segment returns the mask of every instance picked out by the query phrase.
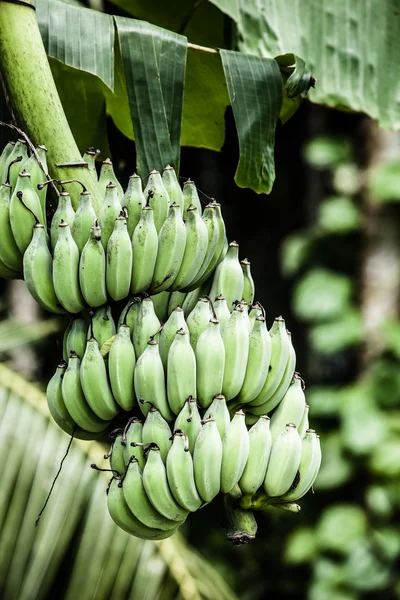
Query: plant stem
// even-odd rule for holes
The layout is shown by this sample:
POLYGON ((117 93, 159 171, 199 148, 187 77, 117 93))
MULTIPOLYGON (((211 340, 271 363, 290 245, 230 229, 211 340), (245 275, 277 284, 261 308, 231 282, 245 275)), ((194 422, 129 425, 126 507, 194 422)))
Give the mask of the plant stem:
MULTIPOLYGON (((83 167, 56 167, 62 164, 84 162, 74 139, 59 98, 41 38, 34 10, 29 7, 0 1, 0 69, 13 106, 14 111, 19 124, 36 145, 44 143, 48 150, 47 159, 50 175, 58 179, 79 179, 91 193, 93 205, 98 214, 102 200, 95 181, 88 169, 83 167)), ((70 194, 75 209, 78 205, 80 190, 78 183, 71 187, 70 194)))
POLYGON ((240 545, 248 543, 255 538, 257 530, 257 523, 255 519, 253 511, 244 509, 239 506, 239 501, 241 497, 241 492, 238 486, 236 486, 227 494, 225 494, 224 501, 226 521, 227 539, 235 545, 240 545))

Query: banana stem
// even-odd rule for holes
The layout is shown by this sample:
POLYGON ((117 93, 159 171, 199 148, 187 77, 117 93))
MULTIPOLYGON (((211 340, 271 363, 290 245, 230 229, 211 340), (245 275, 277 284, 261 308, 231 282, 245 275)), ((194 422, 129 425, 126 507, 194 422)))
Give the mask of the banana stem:
MULTIPOLYGON (((50 175, 57 179, 79 179, 92 194, 92 200, 95 211, 99 212, 102 201, 97 185, 89 170, 80 166, 57 167, 67 163, 80 164, 84 163, 69 126, 54 82, 39 30, 34 10, 27 6, 14 4, 0 0, 0 69, 20 126, 29 136, 36 146, 44 142, 48 149, 47 159, 50 175)), ((71 198, 74 208, 78 208, 80 189, 76 183, 71 190, 71 198)))
POLYGON ((255 538, 257 530, 257 523, 255 519, 253 511, 244 509, 240 507, 239 502, 241 495, 240 487, 236 486, 227 494, 225 494, 224 501, 226 521, 227 538, 233 545, 240 545, 248 543, 255 538))

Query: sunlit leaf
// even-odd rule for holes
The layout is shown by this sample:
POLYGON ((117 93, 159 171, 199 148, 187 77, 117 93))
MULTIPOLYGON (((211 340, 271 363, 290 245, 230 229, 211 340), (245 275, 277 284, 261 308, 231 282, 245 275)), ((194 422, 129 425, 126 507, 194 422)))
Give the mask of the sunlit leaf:
POLYGON ((336 197, 327 198, 323 200, 319 207, 318 214, 318 225, 327 233, 342 235, 355 231, 361 226, 361 213, 359 209, 349 197, 341 196, 334 196, 336 197))
POLYGON ((352 283, 349 277, 321 268, 309 271, 299 282, 295 290, 293 299, 294 309, 299 318, 309 321, 314 322, 330 320, 340 317, 344 309, 349 306, 352 290, 352 283))
POLYGON ((322 515, 317 526, 316 534, 318 546, 322 549, 335 551, 346 554, 350 543, 361 538, 366 534, 367 528, 367 518, 365 513, 360 507, 355 504, 344 504, 336 504, 327 508, 322 515))

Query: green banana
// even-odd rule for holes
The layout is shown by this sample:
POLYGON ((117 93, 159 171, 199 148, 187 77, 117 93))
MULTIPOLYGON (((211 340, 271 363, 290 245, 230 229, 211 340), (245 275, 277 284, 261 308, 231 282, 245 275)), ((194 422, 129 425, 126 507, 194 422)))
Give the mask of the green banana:
POLYGON ((200 298, 207 294, 209 290, 209 282, 205 282, 205 284, 203 284, 191 292, 187 293, 182 304, 182 307, 186 316, 187 317, 194 309, 196 305, 200 298))
POLYGON ((183 329, 188 333, 188 328, 184 316, 183 310, 178 305, 171 313, 168 319, 162 328, 159 341, 159 350, 164 369, 166 372, 167 367, 169 351, 178 330, 183 329))
POLYGON ((158 236, 154 221, 153 209, 148 206, 143 208, 139 222, 134 231, 132 237, 132 268, 131 291, 136 294, 143 292, 149 288, 152 281, 158 252, 158 236))
POLYGON ((157 316, 161 323, 165 323, 168 317, 168 307, 171 294, 167 290, 158 294, 153 295, 152 298, 154 309, 157 316))
POLYGON ((160 529, 166 531, 176 528, 176 522, 166 518, 155 509, 148 498, 144 487, 142 471, 138 462, 133 456, 129 462, 123 484, 123 491, 125 500, 129 508, 135 517, 141 522, 148 527, 160 529))
POLYGON ((210 502, 220 491, 222 456, 222 441, 215 420, 210 417, 202 422, 202 427, 197 437, 194 449, 193 458, 194 471, 196 487, 202 499, 206 502, 210 502))
POLYGON ((30 178, 29 174, 22 172, 18 178, 17 183, 17 188, 15 188, 10 200, 9 209, 10 224, 15 242, 18 247, 19 251, 23 254, 31 241, 33 228, 37 220, 44 225, 39 198, 30 183, 30 178))
POLYGON ((130 238, 128 233, 126 220, 122 213, 115 221, 114 229, 108 241, 106 259, 106 285, 108 293, 116 301, 121 300, 126 297, 129 293, 131 285, 132 265, 132 247, 130 238))
POLYGON ((142 438, 143 444, 148 444, 155 443, 159 448, 161 457, 164 463, 166 462, 167 456, 172 445, 171 438, 171 431, 170 427, 157 408, 152 406, 149 411, 144 422, 142 432, 142 438))
MULTIPOLYGON (((178 307, 182 308, 185 299, 187 295, 186 294, 179 291, 168 293, 170 292, 162 292, 169 294, 169 300, 167 310, 167 317, 169 317, 172 313, 175 308, 178 307)), ((167 320, 166 318, 165 321, 167 320)))
POLYGON ((72 324, 69 330, 66 340, 66 353, 69 357, 72 350, 82 359, 86 349, 87 336, 88 328, 86 321, 82 318, 72 318, 72 324))
POLYGON ((23 165, 21 170, 24 170, 31 175, 31 182, 39 198, 40 203, 44 220, 44 224, 46 227, 46 204, 47 186, 41 187, 37 187, 43 182, 46 177, 47 171, 47 157, 46 159, 47 148, 43 145, 39 145, 36 150, 43 168, 40 165, 34 153, 23 165))
MULTIPOLYGON (((96 214, 92 205, 91 194, 85 188, 80 195, 78 208, 75 215, 71 229, 72 236, 79 249, 80 254, 81 254, 90 236, 92 227, 96 220, 96 214)), ((68 223, 68 219, 65 219, 68 223)))
POLYGON ((284 429, 287 423, 294 423, 298 427, 302 419, 304 412, 306 403, 303 388, 303 382, 299 374, 295 373, 291 383, 286 393, 278 405, 271 418, 271 425, 270 427, 272 440, 273 442, 284 429))
POLYGON ((274 497, 281 496, 287 492, 291 486, 294 480, 299 467, 302 449, 302 443, 294 424, 289 423, 283 432, 279 434, 272 446, 272 448, 263 485, 265 491, 269 497, 274 497))
POLYGON ((172 291, 182 289, 190 285, 197 275, 203 263, 207 249, 208 241, 208 233, 206 225, 199 215, 197 208, 191 205, 187 208, 185 225, 186 233, 186 241, 184 253, 181 265, 177 275, 171 287, 172 291))
POLYGON ((229 319, 231 315, 226 300, 225 296, 217 296, 213 302, 214 309, 217 316, 217 318, 220 323, 221 333, 223 328, 229 319))
POLYGON ((297 475, 293 481, 296 482, 282 498, 286 501, 292 502, 301 498, 310 490, 316 479, 318 474, 321 462, 321 455, 320 438, 313 429, 307 429, 306 433, 302 440, 302 444, 301 457, 297 475))
POLYGON ((222 336, 225 348, 225 365, 222 392, 228 401, 236 397, 239 393, 242 387, 245 378, 249 349, 249 341, 248 326, 244 309, 240 306, 236 306, 233 311, 229 320, 225 325, 222 336))
POLYGON ((124 322, 118 329, 118 333, 112 344, 108 357, 108 370, 112 393, 116 401, 123 410, 130 411, 135 407, 134 378, 134 372, 136 360, 134 348, 131 339, 129 326, 124 322))
POLYGON ((167 398, 163 367, 158 347, 158 343, 154 340, 150 340, 147 344, 146 348, 137 360, 134 375, 134 387, 141 411, 146 416, 149 411, 149 403, 153 404, 167 421, 171 421, 174 416, 169 407, 167 398), (139 402, 144 399, 147 403, 139 402))
POLYGON ((309 405, 305 403, 304 411, 299 425, 298 426, 298 432, 301 439, 303 440, 304 437, 306 432, 309 427, 309 417, 308 419, 309 413, 309 405))
POLYGON ((187 437, 182 431, 174 430, 172 448, 169 450, 166 462, 166 470, 169 487, 175 500, 181 507, 190 512, 194 512, 200 508, 202 501, 197 491, 194 476, 193 460, 189 450, 189 445, 187 437))
POLYGON ((100 352, 97 340, 92 335, 87 342, 85 353, 81 362, 80 375, 82 387, 87 403, 93 411, 100 419, 107 420, 113 419, 120 410, 112 395, 108 380, 106 368, 103 357, 100 352))
POLYGON ((249 313, 249 317, 250 335, 253 328, 255 321, 258 316, 265 316, 262 309, 260 305, 256 302, 255 304, 251 305, 249 313))
POLYGON ((214 418, 220 435, 222 440, 224 436, 230 425, 230 414, 227 406, 225 397, 221 394, 217 394, 210 405, 206 411, 204 418, 207 419, 211 417, 214 418))
POLYGON ((202 427, 201 422, 201 418, 195 398, 188 398, 185 403, 182 409, 176 418, 174 425, 174 431, 181 430, 188 437, 189 451, 193 454, 195 443, 198 435, 202 427))
POLYGON ((121 312, 118 322, 118 329, 124 322, 130 327, 131 339, 133 335, 133 331, 135 326, 138 313, 140 308, 141 302, 141 298, 139 297, 130 296, 129 300, 121 312))
POLYGON ((168 209, 170 202, 168 194, 165 188, 160 173, 156 170, 152 170, 149 175, 148 181, 143 193, 146 200, 146 205, 154 209, 154 222, 157 233, 158 234, 167 217, 168 209))
POLYGON ((208 408, 213 401, 214 397, 221 393, 223 384, 225 364, 225 346, 220 331, 220 324, 217 319, 211 318, 207 327, 199 337, 195 351, 196 363, 197 397, 200 404, 203 408, 208 408))
POLYGON ((186 320, 190 335, 190 342, 194 351, 196 350, 197 343, 200 336, 207 327, 209 322, 213 315, 211 314, 209 301, 207 297, 201 297, 194 308, 190 313, 186 320))
POLYGON ((128 186, 121 202, 123 209, 124 207, 128 210, 127 225, 128 233, 131 240, 135 228, 139 222, 142 213, 142 209, 146 206, 146 202, 144 194, 143 194, 141 178, 135 173, 129 177, 128 186))
POLYGON ((91 409, 88 405, 83 392, 81 382, 82 368, 82 364, 78 356, 75 352, 71 352, 67 368, 62 379, 62 395, 65 406, 72 419, 81 428, 89 432, 97 433, 105 430, 108 426, 109 422, 98 417, 91 409))
POLYGON ((64 190, 59 194, 58 204, 57 208, 52 218, 50 232, 51 246, 54 251, 59 235, 59 226, 61 222, 65 222, 72 228, 75 216, 75 212, 72 206, 71 201, 70 195, 64 190))
POLYGON ((235 241, 230 243, 227 254, 223 261, 219 264, 214 273, 212 285, 210 293, 210 298, 214 298, 222 294, 226 299, 228 307, 231 311, 235 300, 241 300, 243 296, 244 284, 244 279, 243 272, 238 259, 239 246, 235 241))
POLYGON ((236 412, 229 426, 224 435, 222 442, 223 448, 221 470, 221 491, 227 493, 238 483, 242 475, 248 459, 250 446, 249 435, 246 425, 244 412, 240 410, 236 412))
POLYGON ((168 165, 163 169, 162 180, 165 188, 168 194, 169 200, 171 204, 174 202, 179 205, 181 209, 181 213, 183 214, 184 204, 183 194, 177 178, 176 173, 173 167, 168 165))
POLYGON ((285 321, 281 316, 276 318, 269 332, 271 339, 271 351, 270 366, 268 375, 261 391, 257 397, 251 402, 251 406, 258 406, 264 404, 274 393, 278 387, 281 381, 285 371, 289 356, 290 342, 286 327, 285 321))
POLYGON ((105 252, 101 240, 101 231, 97 219, 91 228, 89 237, 82 251, 79 264, 79 282, 81 291, 85 301, 91 307, 95 308, 103 305, 107 300, 107 295, 105 279, 106 269, 106 265, 105 252))
POLYGON ((191 346, 189 336, 186 330, 182 328, 178 330, 168 352, 167 371, 167 390, 168 402, 171 409, 175 414, 179 413, 188 397, 196 397, 196 360, 194 352, 191 346))
POLYGON ((103 246, 106 252, 109 239, 114 229, 115 221, 122 209, 119 197, 118 196, 118 190, 115 184, 110 182, 107 186, 105 192, 104 200, 100 210, 99 218, 99 222, 101 230, 101 239, 103 246))
POLYGON ((53 282, 53 261, 48 246, 43 225, 40 223, 36 223, 33 229, 33 235, 31 241, 24 254, 23 261, 23 267, 24 279, 29 291, 36 301, 47 310, 53 313, 59 314, 65 312, 57 298, 53 282))
POLYGON ((124 457, 124 447, 122 443, 123 440, 122 431, 120 428, 110 434, 110 437, 113 437, 113 440, 110 452, 106 454, 104 458, 110 458, 110 466, 111 470, 117 472, 120 476, 124 476, 126 469, 124 457))
POLYGON ((135 350, 136 358, 139 358, 144 351, 149 340, 155 336, 155 335, 160 329, 161 324, 155 313, 154 307, 151 297, 146 297, 142 299, 135 324, 132 340, 135 350))
POLYGON ((142 430, 143 426, 141 420, 135 417, 131 417, 128 421, 123 433, 124 461, 127 466, 132 456, 138 461, 141 470, 143 470, 145 463, 144 449, 142 445, 142 430), (140 443, 137 445, 132 445, 136 443, 140 443))
POLYGON ((83 156, 83 160, 87 163, 88 167, 88 169, 92 175, 96 182, 98 179, 96 167, 96 156, 100 153, 93 147, 89 147, 85 152, 83 156))
POLYGON ((178 527, 166 530, 148 527, 135 517, 129 508, 125 500, 122 483, 118 478, 113 478, 108 491, 107 502, 109 513, 114 522, 121 528, 128 533, 141 539, 154 540, 160 540, 171 536, 177 531, 178 527))
POLYGON ((17 180, 21 170, 19 164, 13 162, 17 157, 21 156, 21 163, 22 165, 27 161, 28 157, 27 146, 26 141, 22 139, 18 139, 13 149, 8 158, 5 169, 3 173, 4 178, 2 181, 3 184, 7 179, 11 186, 14 191, 15 189, 17 180), (8 179, 7 176, 7 171, 8 173, 8 179), (9 165, 10 169, 8 170, 9 165))
POLYGON ((0 186, 0 261, 4 263, 9 269, 19 272, 22 271, 22 255, 15 241, 10 222, 10 214, 11 186, 8 184, 4 184, 0 186))
POLYGON ((188 511, 184 510, 175 500, 170 490, 168 483, 166 469, 161 457, 159 447, 155 444, 151 444, 148 448, 148 454, 146 463, 143 472, 143 484, 148 497, 151 503, 156 510, 165 517, 171 520, 181 522, 186 518, 188 511))
POLYGON ((247 461, 242 475, 239 481, 239 486, 243 494, 248 495, 253 495, 262 485, 265 478, 268 463, 271 451, 272 445, 270 430, 270 420, 268 416, 262 414, 258 419, 254 425, 250 428, 248 433, 249 437, 249 452, 247 461))
POLYGON ((101 196, 103 197, 107 195, 107 189, 111 183, 113 185, 116 187, 117 196, 120 202, 122 200, 124 193, 122 188, 114 172, 113 165, 112 161, 108 157, 102 164, 98 181, 98 185, 101 196))
POLYGON ((87 338, 94 337, 97 341, 99 349, 101 349, 104 343, 116 334, 116 327, 113 318, 110 306, 105 305, 90 313, 92 317, 91 324, 91 328, 89 328, 87 338))
POLYGON ((198 213, 201 217, 202 210, 200 201, 195 183, 189 179, 183 184, 183 218, 186 219, 187 217, 187 211, 190 206, 194 206, 198 211, 198 213))
POLYGON ((71 436, 73 430, 76 425, 69 413, 65 405, 62 394, 62 382, 67 366, 67 361, 61 361, 58 365, 56 371, 48 384, 46 390, 46 396, 48 405, 50 412, 57 424, 61 422, 64 424, 60 425, 64 430, 68 429, 71 436))
POLYGON ((253 304, 255 292, 255 288, 254 281, 252 277, 250 267, 250 263, 246 257, 245 259, 241 260, 240 263, 243 272, 244 280, 244 284, 242 297, 247 303, 250 307, 253 304))
POLYGON ((59 226, 59 237, 54 249, 53 262, 53 275, 54 289, 57 297, 62 306, 70 313, 78 313, 84 308, 85 302, 80 290, 79 279, 79 251, 72 237, 68 223, 62 221, 59 226))
POLYGON ((243 404, 250 402, 256 398, 261 391, 268 375, 272 349, 272 345, 270 336, 266 326, 266 322, 264 316, 258 316, 255 321, 249 340, 249 351, 245 377, 240 391, 238 397, 238 401, 243 404))
POLYGON ((159 232, 157 257, 152 281, 150 287, 153 292, 158 293, 170 288, 174 282, 179 271, 185 251, 186 235, 185 225, 182 218, 179 206, 175 203, 170 205, 168 215, 159 232))
POLYGON ((72 328, 73 322, 76 317, 72 316, 69 321, 67 326, 64 332, 63 338, 62 351, 63 359, 67 364, 69 357, 69 352, 67 346, 68 335, 72 328))
MULTIPOLYGON (((6 182, 7 178, 10 161, 10 157, 14 150, 16 143, 13 141, 9 141, 4 148, 0 156, 0 185, 6 182)), ((22 161, 22 156, 21 159, 22 161)))

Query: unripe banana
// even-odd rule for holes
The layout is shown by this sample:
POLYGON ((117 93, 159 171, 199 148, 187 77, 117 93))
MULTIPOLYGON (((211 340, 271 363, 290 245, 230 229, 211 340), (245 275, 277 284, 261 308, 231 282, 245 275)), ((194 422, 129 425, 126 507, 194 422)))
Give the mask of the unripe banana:
POLYGON ((129 462, 123 484, 123 491, 125 500, 133 515, 147 527, 157 528, 166 531, 176 527, 176 522, 166 518, 156 511, 148 498, 144 487, 143 480, 142 471, 138 462, 134 457, 129 462))
POLYGON ((187 437, 183 432, 176 430, 173 435, 173 442, 168 454, 166 462, 166 469, 169 487, 175 499, 181 507, 191 512, 195 512, 201 505, 202 501, 197 491, 194 476, 193 460, 189 450, 189 446, 187 437))
POLYGON ((75 216, 75 212, 72 206, 71 201, 70 195, 64 190, 59 194, 58 204, 57 208, 53 216, 51 223, 50 236, 51 242, 51 246, 54 251, 59 235, 59 226, 61 222, 66 222, 72 228, 75 216))
POLYGON ((131 296, 128 301, 121 313, 118 322, 118 329, 124 322, 128 325, 130 329, 131 338, 132 338, 134 329, 136 322, 137 316, 140 309, 141 303, 141 298, 137 297, 131 296))
POLYGON ((124 196, 123 190, 114 172, 113 164, 108 157, 102 164, 102 165, 98 182, 98 185, 101 196, 104 197, 107 193, 107 189, 110 183, 116 186, 117 195, 120 202, 124 196))
POLYGON ((164 375, 164 371, 158 348, 158 343, 154 340, 150 340, 147 344, 145 351, 137 359, 134 376, 134 384, 136 396, 138 400, 141 411, 146 416, 149 411, 149 403, 153 404, 167 421, 171 421, 174 417, 168 405, 164 375), (144 400, 148 403, 141 403, 140 400, 144 400))
POLYGON ((17 185, 12 194, 9 206, 9 215, 12 232, 15 242, 18 247, 19 251, 23 254, 31 241, 33 228, 37 220, 44 225, 44 221, 38 196, 31 185, 29 174, 22 172, 18 178, 17 185))
POLYGON ((203 263, 207 249, 208 241, 208 232, 205 224, 197 212, 197 208, 191 205, 187 208, 185 225, 186 233, 186 242, 184 254, 180 268, 175 280, 170 289, 175 290, 182 289, 190 285, 197 275, 203 263))
POLYGON ((135 173, 129 177, 128 186, 121 202, 122 206, 126 208, 128 212, 127 225, 129 236, 131 240, 135 228, 139 222, 142 213, 142 209, 146 206, 146 201, 142 189, 142 182, 139 176, 135 173))
POLYGON ((9 269, 17 271, 22 271, 22 255, 15 242, 10 222, 10 214, 9 216, 11 193, 11 186, 8 184, 4 184, 0 186, 0 259, 9 269))
POLYGON ((211 298, 221 295, 225 296, 228 308, 231 310, 235 300, 239 301, 243 298, 244 280, 243 272, 238 258, 239 245, 235 242, 231 242, 226 256, 216 269, 213 277, 213 281, 210 293, 211 298))
POLYGON ((287 391, 271 417, 271 425, 270 427, 272 440, 273 444, 277 437, 284 429, 287 423, 294 423, 298 427, 302 419, 304 412, 306 403, 303 388, 303 382, 299 374, 295 373, 294 377, 287 391))
POLYGON ((92 313, 90 313, 92 317, 91 326, 88 331, 88 339, 93 336, 97 341, 99 349, 101 349, 104 343, 116 334, 116 327, 113 318, 110 306, 104 305, 92 313))
POLYGON ((106 257, 106 285, 109 295, 116 301, 121 300, 126 297, 129 293, 131 285, 132 263, 132 247, 130 238, 128 233, 126 220, 122 213, 115 221, 114 229, 108 241, 106 257))
POLYGON ((74 318, 73 320, 66 339, 66 353, 68 357, 72 351, 76 353, 81 360, 86 350, 87 337, 88 327, 86 321, 82 318, 74 318))
POLYGON ((149 411, 144 422, 142 432, 142 440, 144 444, 148 444, 155 443, 159 448, 161 457, 164 463, 166 462, 167 456, 172 444, 171 437, 172 433, 170 427, 167 422, 162 416, 158 409, 152 406, 149 411))
POLYGON ((112 444, 110 452, 105 457, 110 457, 110 467, 112 470, 117 472, 120 476, 124 476, 126 468, 124 457, 124 447, 122 443, 123 440, 122 431, 123 430, 119 429, 113 432, 109 436, 114 438, 112 444))
POLYGON ((295 478, 300 463, 302 448, 302 443, 294 424, 289 423, 273 444, 263 486, 266 493, 271 497, 281 496, 287 492, 291 486, 295 478))
POLYGON ((132 269, 131 292, 137 294, 143 292, 149 288, 153 277, 158 251, 158 234, 154 222, 153 209, 147 206, 143 208, 139 222, 133 233, 132 240, 132 269))
POLYGON ((83 160, 88 164, 88 169, 92 175, 96 182, 98 179, 95 160, 97 155, 99 152, 93 147, 89 147, 85 152, 83 156, 83 160))
POLYGON ((255 321, 258 316, 265 316, 261 307, 258 303, 254 303, 256 304, 251 305, 249 313, 249 318, 250 334, 252 330, 255 322, 255 321))
POLYGON ((67 346, 67 341, 70 330, 71 331, 74 319, 77 317, 73 316, 72 316, 68 323, 67 327, 64 331, 63 340, 62 351, 63 359, 67 364, 69 359, 69 354, 67 346))
POLYGON ((162 226, 168 215, 168 209, 170 202, 168 194, 164 186, 160 173, 154 169, 149 175, 148 182, 144 190, 144 195, 147 205, 154 209, 154 223, 156 228, 157 234, 160 232, 162 226))
POLYGON ((243 494, 252 495, 261 487, 265 478, 268 463, 272 446, 270 430, 270 420, 268 416, 263 415, 258 418, 256 423, 249 429, 249 455, 242 475, 239 481, 239 486, 243 494))
POLYGON ((229 319, 231 315, 226 300, 225 296, 217 296, 213 302, 214 309, 217 316, 218 321, 220 322, 221 332, 222 332, 224 326, 229 319))
POLYGON ((104 249, 101 240, 101 231, 97 221, 91 229, 89 238, 82 251, 79 264, 79 283, 82 294, 87 304, 91 307, 98 307, 103 305, 107 300, 107 295, 105 279, 106 271, 106 262, 104 249))
POLYGON ((209 322, 213 315, 211 313, 208 297, 201 297, 194 308, 190 313, 186 320, 190 335, 190 342, 194 351, 196 350, 197 343, 200 336, 207 327, 209 322))
POLYGON ((55 373, 48 383, 46 390, 46 396, 48 405, 50 412, 54 419, 64 430, 69 428, 71 436, 75 423, 71 417, 65 405, 62 395, 62 382, 67 366, 66 361, 61 361, 58 365, 55 373))
POLYGON ((3 184, 7 179, 8 174, 8 181, 12 188, 14 192, 15 190, 17 181, 20 174, 21 169, 19 163, 12 163, 17 157, 21 156, 21 166, 27 161, 28 157, 27 146, 26 141, 22 139, 18 139, 13 149, 8 158, 8 162, 3 173, 4 178, 2 181, 3 184), (11 167, 8 169, 9 165, 11 167))
MULTIPOLYGON (((143 298, 138 312, 133 334, 133 343, 135 350, 136 358, 139 358, 146 348, 148 342, 160 329, 161 324, 155 313, 153 303, 150 297, 143 298)), ((149 400, 147 397, 143 399, 149 400)))
POLYGON ((189 179, 183 184, 183 218, 186 219, 187 217, 187 210, 191 205, 197 208, 199 214, 201 217, 202 210, 200 201, 195 183, 189 179))
POLYGON ((197 397, 200 404, 203 408, 208 408, 213 401, 214 397, 221 393, 223 384, 225 363, 225 346, 220 331, 220 325, 219 321, 213 318, 209 322, 208 326, 199 337, 195 350, 196 364, 197 390, 197 397))
POLYGON ((211 404, 206 411, 204 417, 205 419, 212 418, 215 420, 221 439, 223 439, 225 434, 228 429, 230 425, 230 414, 226 402, 225 397, 221 394, 216 395, 211 404))
POLYGON ((274 393, 278 387, 284 375, 289 356, 290 342, 289 337, 287 333, 285 321, 282 317, 277 317, 269 332, 270 334, 272 347, 271 352, 270 367, 267 378, 259 395, 251 402, 251 406, 259 406, 264 404, 274 393))
POLYGON ((245 378, 249 349, 249 340, 248 325, 243 307, 237 306, 233 311, 229 320, 225 325, 222 335, 225 348, 225 365, 222 392, 228 401, 236 397, 239 393, 242 387, 245 378))
POLYGON ((254 281, 252 277, 250 267, 250 263, 247 258, 240 261, 240 264, 243 272, 244 280, 244 284, 242 297, 248 304, 250 306, 253 304, 255 292, 255 288, 254 281))
POLYGON ((268 374, 272 348, 271 339, 267 329, 265 319, 262 315, 256 318, 249 340, 249 351, 245 377, 240 391, 238 397, 238 401, 243 404, 250 402, 256 398, 260 392, 266 380, 268 374))
POLYGON ((179 329, 176 333, 175 338, 171 345, 168 353, 167 370, 167 388, 168 402, 171 409, 176 415, 180 412, 187 398, 196 396, 196 360, 194 352, 190 344, 189 336, 185 329, 179 329))
POLYGON ((124 431, 123 437, 124 457, 125 463, 127 466, 132 456, 138 461, 140 469, 143 470, 145 463, 144 448, 142 445, 142 430, 143 426, 141 420, 134 417, 129 419, 124 431))
POLYGON ((86 431, 96 433, 105 430, 108 425, 107 419, 103 420, 96 415, 87 404, 81 385, 81 374, 82 364, 77 354, 73 352, 71 352, 67 367, 62 380, 62 395, 65 406, 72 419, 80 427, 86 431))
MULTIPOLYGON (((10 157, 14 150, 16 143, 13 141, 9 141, 4 148, 0 156, 0 185, 6 182, 8 173, 8 169, 10 164, 10 157)), ((22 156, 21 159, 22 161, 22 156)))
MULTIPOLYGON (((77 244, 80 254, 82 252, 89 238, 91 231, 91 229, 96 220, 96 214, 92 205, 91 194, 85 188, 80 195, 79 204, 73 222, 71 229, 72 236, 77 244)), ((68 219, 63 218, 69 223, 68 219)))
POLYGON ((180 430, 187 436, 189 445, 189 451, 193 454, 195 443, 198 435, 202 427, 201 423, 201 419, 196 400, 195 398, 188 398, 176 419, 174 425, 174 431, 180 430))
POLYGON ((39 199, 44 220, 43 224, 46 226, 46 204, 47 186, 40 188, 36 187, 43 182, 46 177, 47 169, 47 156, 46 158, 47 148, 43 145, 39 145, 36 149, 37 154, 44 169, 43 171, 34 153, 23 165, 21 170, 24 170, 31 175, 31 182, 39 198, 39 199))
POLYGON ((245 413, 241 410, 236 412, 226 432, 222 441, 223 446, 223 450, 221 470, 221 491, 227 493, 238 483, 243 473, 249 454, 249 436, 245 421, 245 413))
POLYGON ((184 316, 183 310, 178 305, 172 312, 168 319, 161 330, 159 342, 159 350, 165 372, 167 368, 169 350, 174 340, 178 330, 183 329, 188 333, 188 328, 184 316))
POLYGON ((92 410, 100 419, 111 420, 119 412, 119 408, 114 399, 110 389, 104 360, 100 352, 97 340, 91 336, 87 342, 85 353, 82 360, 80 371, 80 375, 83 392, 87 402, 92 410))
POLYGON ((183 194, 177 178, 176 173, 173 167, 168 164, 163 171, 162 178, 163 183, 168 195, 170 203, 175 203, 179 205, 181 209, 181 213, 183 213, 184 203, 183 194))
POLYGON ((143 472, 143 484, 148 497, 154 508, 165 517, 177 522, 182 521, 186 518, 188 511, 184 510, 175 500, 170 491, 167 478, 166 469, 161 457, 159 447, 152 443, 149 447, 147 459, 143 472))
POLYGON ((299 425, 298 426, 298 432, 301 439, 303 440, 304 437, 306 432, 309 428, 309 405, 305 403, 304 411, 299 425))
POLYGON ((106 187, 104 200, 100 210, 99 221, 101 229, 101 240, 104 248, 106 251, 109 239, 114 229, 115 221, 121 211, 121 205, 116 185, 110 182, 106 187))
POLYGON ((196 487, 202 499, 206 502, 210 502, 220 491, 222 456, 222 441, 214 418, 204 419, 202 427, 195 442, 193 458, 194 472, 196 487))
POLYGON ((136 518, 130 510, 125 500, 121 481, 117 478, 113 478, 108 491, 107 502, 109 513, 114 522, 121 528, 128 533, 141 539, 152 540, 160 540, 171 536, 177 531, 178 527, 166 530, 167 531, 155 528, 149 528, 136 518))
POLYGON ((292 502, 297 500, 304 496, 312 487, 317 477, 321 463, 321 455, 320 438, 313 429, 307 429, 306 433, 302 440, 302 447, 300 463, 296 476, 290 490, 283 497, 284 501, 292 502))
POLYGON ((294 375, 296 363, 296 356, 293 344, 291 338, 291 333, 287 331, 289 342, 289 355, 284 373, 280 382, 274 393, 261 405, 253 406, 253 402, 248 404, 249 410, 254 414, 264 414, 274 409, 281 401, 288 389, 294 375))
POLYGON ((161 323, 165 323, 168 317, 168 307, 171 294, 167 290, 158 294, 153 295, 152 298, 153 303, 155 312, 157 316, 161 323))
MULTIPOLYGON (((185 298, 182 304, 182 306, 186 319, 194 309, 196 305, 200 298, 207 294, 209 290, 209 282, 207 282, 200 286, 191 292, 185 294, 185 298)), ((174 294, 179 293, 178 291, 174 294)))
POLYGON ((23 260, 23 269, 25 282, 31 294, 40 305, 51 312, 58 314, 65 312, 58 300, 55 291, 53 281, 53 261, 48 246, 43 225, 40 222, 34 225, 32 239, 25 252, 23 260))
MULTIPOLYGON (((169 298, 169 299, 167 311, 167 318, 170 316, 175 308, 178 307, 182 308, 185 298, 188 295, 182 292, 176 291, 169 293, 169 298)), ((169 292, 162 292, 164 293, 168 293, 169 292)))
POLYGON ((108 357, 108 369, 112 393, 116 401, 123 410, 130 411, 135 407, 134 376, 134 372, 136 360, 134 348, 130 336, 130 329, 128 325, 124 323, 118 328, 118 333, 112 344, 108 357))
POLYGON ((185 251, 186 233, 185 225, 182 218, 179 206, 171 203, 167 218, 163 224, 159 233, 158 242, 158 250, 153 279, 150 286, 152 291, 156 293, 169 289, 175 280, 180 268, 185 251))
POLYGON ((58 299, 62 306, 70 313, 78 313, 84 308, 85 302, 80 290, 79 279, 79 251, 72 237, 68 223, 62 221, 59 226, 59 235, 58 240, 54 249, 53 264, 53 279, 55 292, 58 299))

